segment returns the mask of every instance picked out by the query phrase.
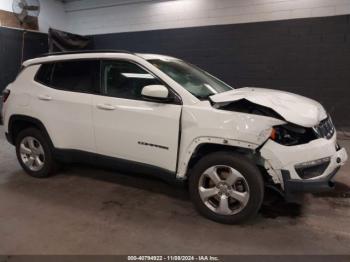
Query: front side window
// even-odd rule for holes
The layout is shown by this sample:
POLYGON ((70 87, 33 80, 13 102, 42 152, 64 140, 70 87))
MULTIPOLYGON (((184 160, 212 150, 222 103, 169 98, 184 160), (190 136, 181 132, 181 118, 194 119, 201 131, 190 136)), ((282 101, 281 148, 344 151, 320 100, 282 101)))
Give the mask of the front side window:
POLYGON ((43 64, 40 68, 36 76, 35 80, 45 85, 58 89, 68 91, 76 92, 91 93, 95 94, 99 93, 99 86, 100 62, 97 60, 81 60, 79 61, 66 61, 51 63, 43 64))
POLYGON ((148 61, 166 74, 192 94, 201 100, 209 99, 208 97, 215 94, 232 90, 233 88, 220 80, 212 76, 208 73, 198 68, 183 61, 175 59, 153 59, 148 61))
POLYGON ((104 94, 110 96, 120 98, 139 100, 143 99, 141 95, 142 90, 144 86, 151 85, 162 85, 161 81, 156 78, 151 74, 137 65, 133 63, 126 61, 102 61, 102 89, 104 94))

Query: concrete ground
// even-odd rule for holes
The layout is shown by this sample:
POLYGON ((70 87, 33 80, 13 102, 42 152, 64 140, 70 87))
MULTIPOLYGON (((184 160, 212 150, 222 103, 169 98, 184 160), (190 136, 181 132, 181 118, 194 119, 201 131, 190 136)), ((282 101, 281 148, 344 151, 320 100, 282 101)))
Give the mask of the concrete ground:
MULTIPOLYGON (((185 189, 168 185, 160 181, 145 177, 133 176, 84 167, 74 166, 67 168, 59 174, 48 179, 35 179, 28 176, 23 172, 16 160, 14 148, 5 141, 2 127, 0 130, 0 254, 204 254, 350 254, 350 163, 342 168, 337 178, 338 184, 335 192, 318 195, 306 195, 302 206, 287 204, 278 200, 272 205, 267 203, 263 206, 258 217, 247 225, 232 226, 217 224, 198 215, 193 208, 185 189)), ((339 141, 343 145, 350 149, 350 141, 339 141)))

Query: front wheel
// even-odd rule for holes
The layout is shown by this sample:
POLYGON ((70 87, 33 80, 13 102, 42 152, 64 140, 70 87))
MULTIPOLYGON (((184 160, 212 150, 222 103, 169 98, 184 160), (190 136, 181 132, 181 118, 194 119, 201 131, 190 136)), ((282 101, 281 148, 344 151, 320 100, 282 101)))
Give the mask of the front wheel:
POLYGON ((191 198, 197 210, 206 217, 217 222, 228 224, 234 224, 246 221, 256 215, 262 203, 264 195, 264 185, 262 177, 257 167, 248 159, 240 155, 227 152, 216 152, 203 157, 195 166, 192 173, 189 178, 189 187, 191 198))

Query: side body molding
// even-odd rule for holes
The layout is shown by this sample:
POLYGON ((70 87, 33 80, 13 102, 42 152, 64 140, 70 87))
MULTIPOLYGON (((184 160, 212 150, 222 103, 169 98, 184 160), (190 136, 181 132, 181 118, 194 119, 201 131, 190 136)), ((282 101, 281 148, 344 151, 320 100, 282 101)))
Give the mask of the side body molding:
POLYGON ((186 175, 188 170, 188 166, 191 159, 193 155, 200 146, 204 144, 211 144, 229 146, 237 148, 242 148, 251 150, 255 150, 259 145, 243 141, 228 139, 217 137, 211 137, 207 136, 209 137, 199 137, 193 140, 192 142, 187 149, 183 158, 180 162, 178 167, 178 171, 177 172, 176 177, 181 180, 186 179, 186 175))

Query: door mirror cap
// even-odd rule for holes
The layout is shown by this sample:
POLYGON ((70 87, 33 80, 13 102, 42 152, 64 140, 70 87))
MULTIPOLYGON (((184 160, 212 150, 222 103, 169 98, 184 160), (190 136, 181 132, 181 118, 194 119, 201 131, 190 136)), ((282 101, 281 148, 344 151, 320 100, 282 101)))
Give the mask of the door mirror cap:
POLYGON ((169 98, 169 92, 168 88, 163 85, 149 85, 144 87, 143 88, 141 94, 144 98, 152 100, 156 100, 167 101, 169 98))

